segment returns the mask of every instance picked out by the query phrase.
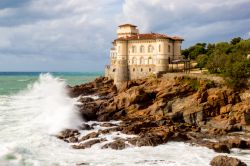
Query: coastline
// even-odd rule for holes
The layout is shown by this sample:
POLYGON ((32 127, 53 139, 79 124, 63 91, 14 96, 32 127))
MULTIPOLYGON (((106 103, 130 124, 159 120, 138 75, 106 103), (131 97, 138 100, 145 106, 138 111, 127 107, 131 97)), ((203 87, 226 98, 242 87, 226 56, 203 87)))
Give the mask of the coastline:
MULTIPOLYGON (((116 140, 104 144, 101 148, 109 148, 119 150, 132 146, 155 146, 171 142, 182 142, 197 146, 204 146, 211 149, 219 153, 230 153, 232 148, 250 149, 249 120, 249 89, 239 92, 234 91, 226 87, 223 83, 219 84, 212 80, 208 79, 183 76, 168 77, 167 75, 160 78, 147 78, 128 82, 123 84, 119 90, 113 85, 113 81, 103 77, 97 78, 95 81, 69 88, 71 97, 79 97, 79 107, 81 114, 86 121, 92 120, 93 121, 105 122, 103 126, 109 128, 90 133, 81 137, 77 130, 66 130, 58 135, 59 138, 70 143, 74 143, 73 148, 80 149, 90 148, 93 145, 107 141, 99 137, 100 135, 114 132, 118 132, 129 135, 136 135, 136 137, 128 138, 122 138, 118 136, 116 140), (115 125, 109 122, 114 120, 122 122, 115 125), (99 98, 84 97, 82 96, 99 96, 99 98)), ((86 130, 94 127, 86 123, 82 126, 86 130)))

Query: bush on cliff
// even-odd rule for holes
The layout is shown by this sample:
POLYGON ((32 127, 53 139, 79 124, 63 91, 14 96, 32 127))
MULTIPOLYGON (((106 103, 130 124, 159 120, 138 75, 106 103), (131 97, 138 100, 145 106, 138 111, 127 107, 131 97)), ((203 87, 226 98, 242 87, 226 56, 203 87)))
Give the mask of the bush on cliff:
POLYGON ((246 86, 249 78, 250 78, 249 69, 250 71, 250 60, 247 59, 247 55, 250 54, 250 39, 243 40, 239 37, 231 39, 231 42, 222 42, 215 44, 211 44, 199 43, 183 51, 183 55, 187 58, 196 59, 197 63, 197 67, 200 68, 206 67, 210 73, 214 74, 218 74, 224 78, 228 86, 237 89, 241 88, 246 86))
POLYGON ((250 78, 250 65, 249 67, 250 62, 248 61, 236 61, 232 63, 229 63, 225 69, 224 75, 226 83, 231 87, 234 88, 238 89, 246 86, 249 78, 250 78))

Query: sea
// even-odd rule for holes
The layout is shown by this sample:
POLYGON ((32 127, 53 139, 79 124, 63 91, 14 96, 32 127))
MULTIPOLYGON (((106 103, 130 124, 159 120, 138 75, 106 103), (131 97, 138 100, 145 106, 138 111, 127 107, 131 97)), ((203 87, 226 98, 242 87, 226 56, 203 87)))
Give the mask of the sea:
MULTIPOLYGON (((102 73, 58 72, 0 72, 0 166, 80 166, 84 165, 97 166, 147 166, 151 165, 156 166, 208 166, 211 159, 219 154, 207 148, 183 143, 172 142, 162 145, 154 147, 129 147, 123 150, 100 149, 102 145, 97 144, 88 149, 77 150, 72 148, 70 144, 56 138, 55 135, 62 130, 66 128, 77 128, 83 121, 78 114, 77 105, 77 99, 69 98, 66 87, 68 85, 73 86, 91 81, 102 75, 102 73)), ((236 157, 250 165, 250 151, 245 150, 233 149, 231 154, 221 154, 236 157)), ((114 133, 101 136, 111 141, 116 137, 133 137, 120 133, 114 133)), ((82 135, 102 128, 97 125, 93 130, 87 131, 80 131, 82 135)), ((85 122, 90 124, 99 122, 85 122)), ((111 123, 120 123, 115 121, 111 123)))

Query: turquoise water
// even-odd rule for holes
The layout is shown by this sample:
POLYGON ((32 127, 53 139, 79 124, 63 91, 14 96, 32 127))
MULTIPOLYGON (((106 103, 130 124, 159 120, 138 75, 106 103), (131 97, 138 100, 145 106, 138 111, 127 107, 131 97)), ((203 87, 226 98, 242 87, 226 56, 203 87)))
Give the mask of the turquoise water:
MULTIPOLYGON (((34 83, 42 72, 0 72, 0 95, 5 95, 14 94, 24 89, 30 84, 34 83)), ((61 79, 65 80, 68 85, 72 86, 88 82, 93 80, 98 77, 102 75, 102 73, 100 72, 86 73, 88 72, 49 72, 54 76, 58 77, 61 79)))

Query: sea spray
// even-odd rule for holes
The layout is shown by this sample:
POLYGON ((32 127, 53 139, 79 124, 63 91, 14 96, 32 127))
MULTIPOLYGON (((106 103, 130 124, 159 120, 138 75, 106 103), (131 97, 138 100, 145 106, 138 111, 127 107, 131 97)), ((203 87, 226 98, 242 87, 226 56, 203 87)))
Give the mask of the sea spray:
POLYGON ((21 92, 15 97, 20 99, 16 104, 23 105, 23 103, 28 104, 29 108, 36 112, 32 115, 32 119, 29 119, 31 124, 36 126, 41 130, 46 130, 50 134, 56 134, 62 130, 68 128, 74 129, 80 124, 82 120, 81 120, 74 100, 68 96, 68 93, 66 87, 66 83, 61 79, 52 76, 52 75, 48 73, 46 74, 41 74, 38 80, 34 83, 29 85, 27 89, 21 92))

